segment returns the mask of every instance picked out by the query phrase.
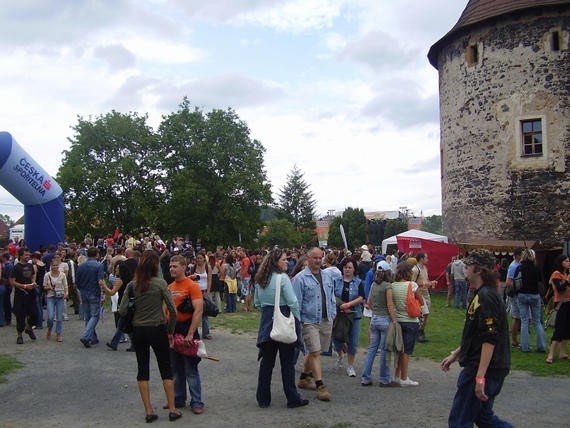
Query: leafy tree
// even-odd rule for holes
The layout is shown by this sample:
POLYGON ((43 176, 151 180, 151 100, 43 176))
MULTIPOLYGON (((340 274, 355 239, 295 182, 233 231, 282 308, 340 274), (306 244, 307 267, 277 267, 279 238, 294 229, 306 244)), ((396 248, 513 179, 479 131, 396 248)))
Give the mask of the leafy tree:
POLYGON ((390 237, 395 236, 408 230, 407 223, 399 219, 388 219, 386 225, 384 233, 384 240, 390 237))
POLYGON ((113 111, 94 119, 78 117, 78 123, 71 127, 75 133, 69 140, 71 144, 70 149, 63 152, 63 159, 56 178, 63 190, 67 211, 66 219, 68 235, 80 238, 89 230, 108 234, 117 227, 128 232, 140 230, 144 227, 158 228, 158 221, 156 185, 158 174, 154 160, 158 149, 158 142, 151 128, 146 124, 147 116, 140 116, 136 113, 123 114, 113 111))
POLYGON ((349 249, 359 247, 366 242, 366 218, 364 214, 364 210, 362 209, 347 207, 344 211, 342 216, 343 220, 343 225, 346 235, 349 247, 349 249))
POLYGON ((172 233, 185 233, 201 238, 205 244, 237 243, 240 235, 245 245, 253 245, 262 226, 260 210, 271 202, 271 192, 264 165, 265 149, 259 140, 251 139, 249 127, 233 110, 213 110, 207 114, 197 108, 191 110, 189 100, 185 97, 177 112, 164 117, 158 131, 161 144, 161 157, 156 166, 164 173, 161 182, 163 203, 169 208, 160 212, 165 229, 172 233))
POLYGON ((338 216, 333 218, 330 223, 327 243, 328 247, 344 248, 344 244, 340 232, 340 226, 342 223, 342 217, 338 216))
POLYGON ((427 232, 442 235, 442 215, 433 215, 423 218, 421 230, 427 232))
POLYGON ((347 207, 344 211, 341 217, 335 217, 331 222, 329 232, 328 245, 331 246, 343 248, 344 244, 340 232, 340 224, 344 228, 349 248, 348 249, 352 251, 355 247, 359 247, 366 242, 366 218, 363 209, 347 207))
POLYGON ((10 227, 14 226, 14 222, 9 215, 5 214, 0 214, 0 221, 2 221, 6 226, 10 227))
POLYGON ((266 235, 266 242, 268 247, 270 248, 277 245, 281 248, 291 248, 299 246, 301 236, 294 224, 285 219, 274 219, 268 223, 268 229, 266 235))
POLYGON ((308 190, 309 186, 303 178, 304 175, 295 163, 293 168, 287 176, 287 182, 280 190, 278 196, 277 210, 279 216, 293 222, 295 226, 311 229, 315 229, 316 205, 313 193, 308 190))

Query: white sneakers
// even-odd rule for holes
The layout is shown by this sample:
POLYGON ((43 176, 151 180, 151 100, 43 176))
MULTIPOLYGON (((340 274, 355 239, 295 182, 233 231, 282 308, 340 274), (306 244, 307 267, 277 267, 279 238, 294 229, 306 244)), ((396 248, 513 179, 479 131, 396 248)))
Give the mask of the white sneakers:
POLYGON ((351 377, 356 377, 356 374, 354 369, 353 366, 348 366, 346 370, 348 376, 351 377))
POLYGON ((407 377, 407 379, 403 380, 399 380, 399 384, 401 387, 414 386, 412 387, 419 386, 419 382, 414 381, 407 377))
POLYGON ((344 367, 344 356, 337 356, 337 369, 343 369, 344 367))

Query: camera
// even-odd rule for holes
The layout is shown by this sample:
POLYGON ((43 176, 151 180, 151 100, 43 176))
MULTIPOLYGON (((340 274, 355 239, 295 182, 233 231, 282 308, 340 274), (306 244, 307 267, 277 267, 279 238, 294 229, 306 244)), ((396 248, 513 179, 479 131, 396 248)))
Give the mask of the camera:
POLYGON ((196 274, 195 276, 195 280, 198 281, 200 280, 200 276, 196 274))

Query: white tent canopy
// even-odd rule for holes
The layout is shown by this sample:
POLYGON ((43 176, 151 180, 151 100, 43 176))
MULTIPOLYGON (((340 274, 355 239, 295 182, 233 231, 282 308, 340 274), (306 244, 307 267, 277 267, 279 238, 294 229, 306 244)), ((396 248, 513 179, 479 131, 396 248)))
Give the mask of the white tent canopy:
POLYGON ((397 237, 414 238, 418 238, 447 243, 448 243, 448 237, 418 230, 412 229, 394 236, 387 238, 382 241, 382 254, 385 254, 388 245, 397 244, 397 237))

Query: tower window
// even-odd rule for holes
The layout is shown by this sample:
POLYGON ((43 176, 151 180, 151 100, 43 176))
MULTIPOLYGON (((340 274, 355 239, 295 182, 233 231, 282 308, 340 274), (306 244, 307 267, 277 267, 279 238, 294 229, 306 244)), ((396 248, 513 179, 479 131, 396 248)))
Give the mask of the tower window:
POLYGON ((560 33, 557 31, 555 31, 551 33, 551 50, 554 51, 559 51, 560 49, 560 33))
POLYGON ((522 156, 543 156, 543 140, 542 123, 540 119, 532 119, 530 120, 521 121, 522 133, 522 156))
POLYGON ((466 60, 469 66, 474 65, 479 61, 478 45, 472 45, 467 47, 466 54, 466 60))

